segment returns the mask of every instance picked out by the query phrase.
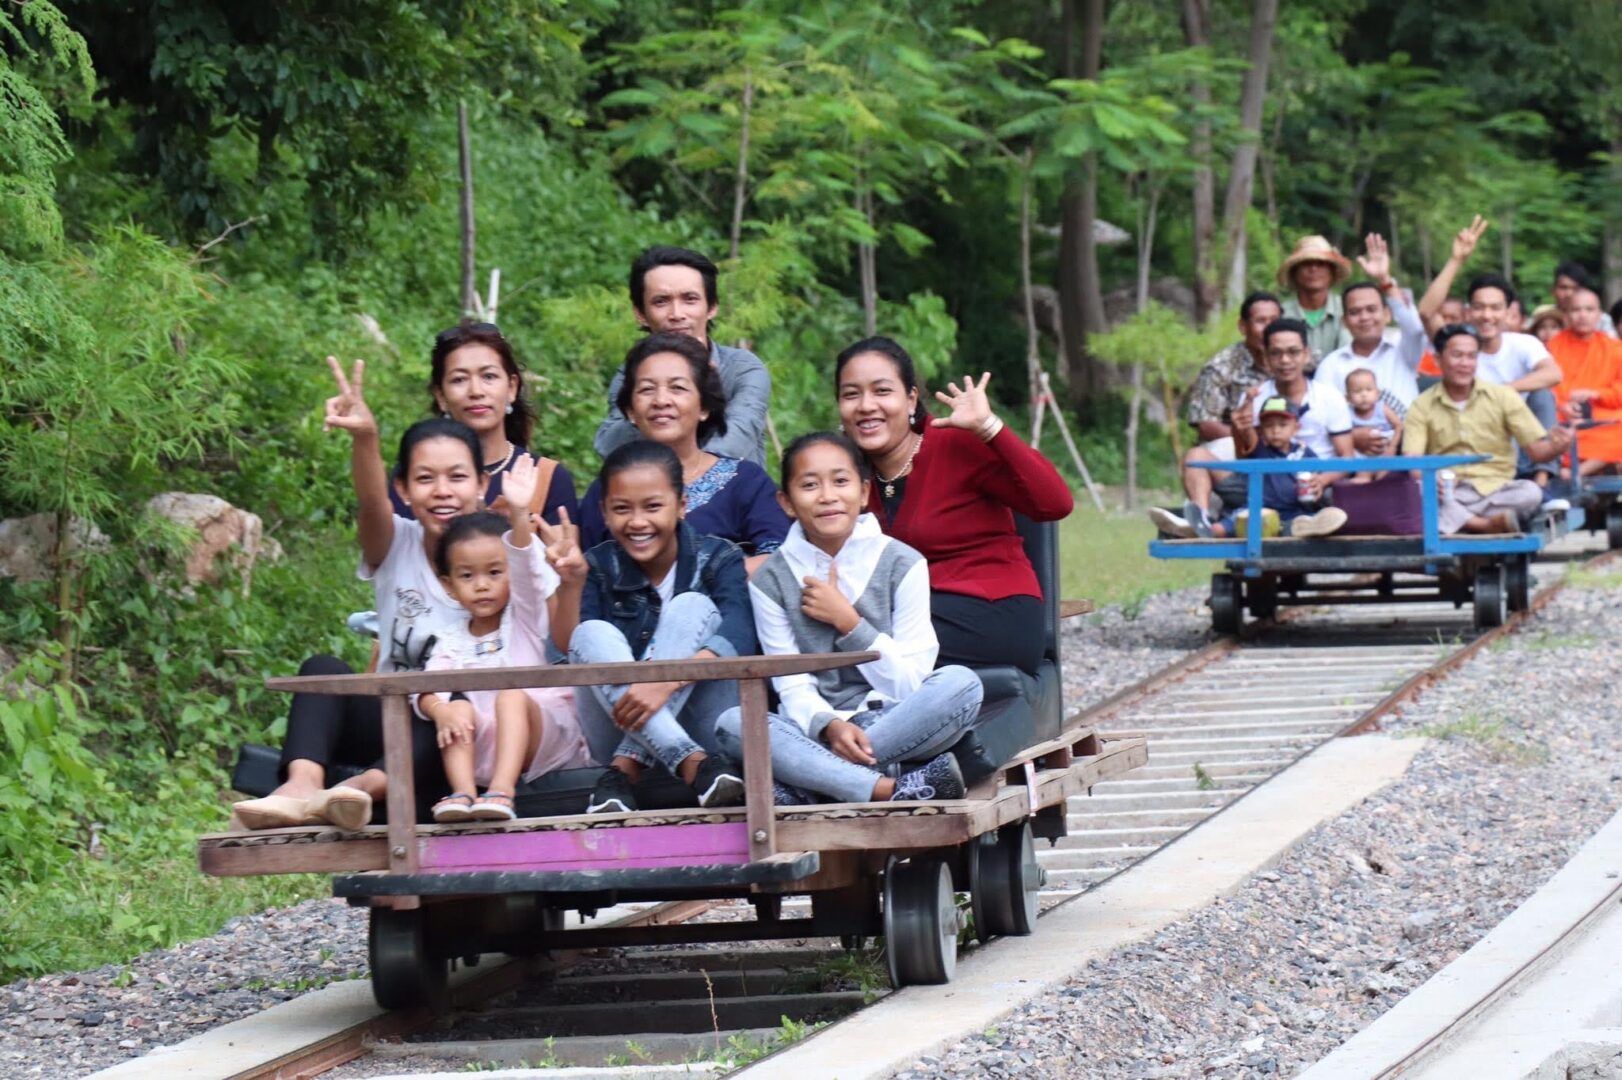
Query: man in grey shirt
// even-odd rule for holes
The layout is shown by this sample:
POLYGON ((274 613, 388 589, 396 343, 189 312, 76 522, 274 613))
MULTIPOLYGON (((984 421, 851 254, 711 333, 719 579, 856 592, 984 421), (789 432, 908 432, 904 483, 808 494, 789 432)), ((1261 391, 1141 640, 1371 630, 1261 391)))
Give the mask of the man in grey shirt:
MULTIPOLYGON (((637 322, 646 331, 684 333, 707 345, 726 400, 726 432, 707 439, 702 448, 716 455, 746 460, 766 468, 764 438, 771 385, 770 375, 762 361, 749 350, 721 345, 710 339, 709 327, 718 310, 716 266, 701 253, 678 247, 654 246, 642 251, 632 263, 629 276, 629 292, 637 322)), ((623 369, 615 373, 608 389, 609 414, 597 431, 593 446, 603 458, 618 447, 641 436, 615 405, 624 376, 623 369)))

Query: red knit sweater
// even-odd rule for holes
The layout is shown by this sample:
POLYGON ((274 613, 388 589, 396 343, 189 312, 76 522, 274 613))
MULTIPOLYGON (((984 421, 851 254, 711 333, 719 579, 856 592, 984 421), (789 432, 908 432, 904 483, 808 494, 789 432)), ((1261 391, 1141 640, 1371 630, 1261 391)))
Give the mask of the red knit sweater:
POLYGON ((997 601, 1015 595, 1041 597, 1041 591, 1014 524, 1012 510, 1039 521, 1061 520, 1073 510, 1073 496, 1066 482, 1050 462, 1006 427, 987 444, 970 432, 955 428, 928 428, 914 462, 896 518, 892 522, 884 512, 881 482, 872 483, 869 506, 887 533, 919 551, 928 561, 932 589, 997 601))

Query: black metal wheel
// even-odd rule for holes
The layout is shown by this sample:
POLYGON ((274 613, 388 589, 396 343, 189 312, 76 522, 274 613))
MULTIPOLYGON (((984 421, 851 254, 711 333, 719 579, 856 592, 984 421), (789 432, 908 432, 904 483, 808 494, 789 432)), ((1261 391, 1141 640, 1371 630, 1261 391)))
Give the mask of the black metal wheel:
POLYGON ((1209 601, 1212 613, 1212 626, 1214 631, 1221 634, 1238 634, 1242 621, 1242 611, 1240 601, 1240 582, 1230 574, 1213 574, 1211 581, 1211 591, 1209 601))
POLYGON ((1250 614, 1257 619, 1272 619, 1276 617, 1278 609, 1278 583, 1276 579, 1263 577, 1248 580, 1245 586, 1247 604, 1250 614))
POLYGON ((950 871, 944 861, 931 855, 919 855, 900 863, 892 857, 887 866, 884 883, 884 922, 887 962, 892 983, 897 989, 910 985, 937 985, 949 982, 955 971, 958 927, 958 917, 950 871))
POLYGON ((1606 525, 1608 545, 1611 550, 1622 549, 1622 498, 1610 505, 1606 514, 1606 525))
POLYGON ((1509 558, 1504 565, 1504 584, 1508 610, 1512 612, 1527 611, 1530 605, 1530 588, 1531 584, 1530 555, 1522 555, 1509 558))
POLYGON ((370 912, 369 937, 369 958, 374 998, 384 1009, 404 1009, 438 1005, 443 1001, 448 977, 448 961, 430 954, 423 909, 403 910, 375 907, 370 912))
POLYGON ((1503 566, 1496 564, 1483 566, 1477 570, 1474 580, 1474 624, 1477 629, 1491 629, 1502 625, 1506 618, 1507 601, 1503 566))
POLYGON ((984 942, 994 935, 1025 936, 1033 932, 1037 916, 1040 887, 1045 883, 1045 873, 1037 861, 1031 829, 1026 821, 1009 823, 994 833, 985 834, 976 841, 977 855, 971 893, 978 940, 984 942))

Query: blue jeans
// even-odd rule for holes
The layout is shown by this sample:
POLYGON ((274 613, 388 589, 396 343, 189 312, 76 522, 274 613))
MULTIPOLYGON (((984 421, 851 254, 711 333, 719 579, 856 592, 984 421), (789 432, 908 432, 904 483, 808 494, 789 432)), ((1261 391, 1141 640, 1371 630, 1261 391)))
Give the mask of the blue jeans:
MULTIPOLYGON (((594 759, 606 765, 615 756, 627 757, 646 766, 658 762, 675 774, 678 765, 690 755, 701 750, 712 755, 718 751, 714 731, 717 716, 739 702, 736 681, 699 681, 679 690, 636 731, 622 731, 612 720, 613 707, 629 688, 625 685, 581 687, 576 693, 576 706, 582 730, 594 759)), ((571 664, 645 660, 678 660, 691 658, 718 629, 722 618, 711 599, 699 592, 677 594, 663 609, 645 657, 635 658, 623 633, 607 621, 591 620, 578 625, 571 639, 569 654, 571 664)))
MULTIPOLYGON (((1547 388, 1526 393, 1523 398, 1534 416, 1547 432, 1558 424, 1558 408, 1553 392, 1547 388)), ((1528 477, 1538 472, 1557 475, 1560 463, 1558 459, 1540 463, 1533 462, 1523 448, 1517 447, 1517 477, 1528 477)))
MULTIPOLYGON (((884 775, 896 775, 900 762, 928 760, 945 751, 968 731, 979 713, 984 689, 977 674, 964 666, 951 665, 935 670, 903 701, 855 714, 850 720, 865 730, 878 763, 875 768, 847 761, 802 730, 796 722, 772 713, 768 717, 774 780, 841 802, 869 802, 876 782, 884 775)), ((735 759, 742 760, 741 709, 733 708, 721 714, 716 723, 716 736, 723 749, 735 759)))

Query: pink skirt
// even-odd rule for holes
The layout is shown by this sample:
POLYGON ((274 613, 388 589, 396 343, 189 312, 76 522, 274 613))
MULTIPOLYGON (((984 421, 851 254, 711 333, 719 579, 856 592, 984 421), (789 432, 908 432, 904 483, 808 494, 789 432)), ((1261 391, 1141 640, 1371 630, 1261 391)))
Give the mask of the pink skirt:
MULTIPOLYGON (((541 737, 535 753, 521 773, 521 780, 528 781, 560 769, 589 766, 593 764, 577 718, 572 687, 523 690, 539 708, 542 719, 541 737)), ((475 710, 475 779, 481 786, 487 785, 493 772, 496 748, 495 691, 475 691, 467 695, 475 710)))

